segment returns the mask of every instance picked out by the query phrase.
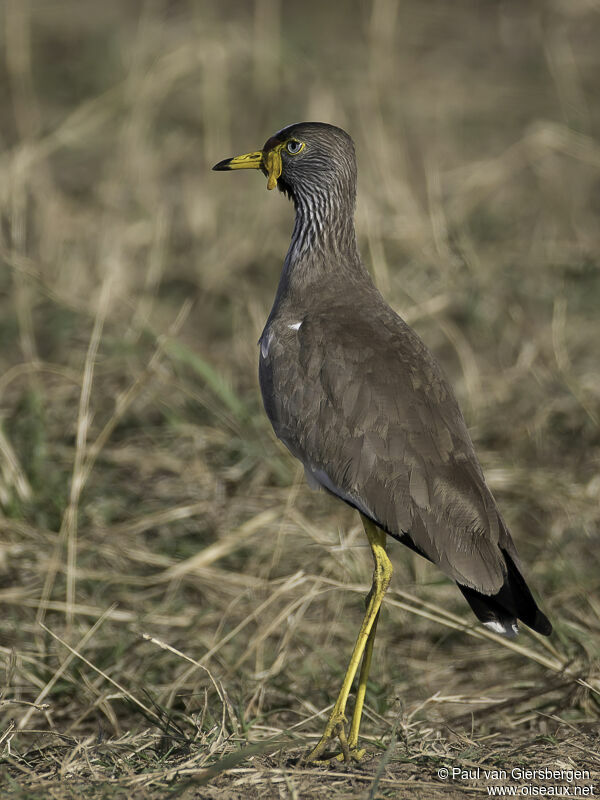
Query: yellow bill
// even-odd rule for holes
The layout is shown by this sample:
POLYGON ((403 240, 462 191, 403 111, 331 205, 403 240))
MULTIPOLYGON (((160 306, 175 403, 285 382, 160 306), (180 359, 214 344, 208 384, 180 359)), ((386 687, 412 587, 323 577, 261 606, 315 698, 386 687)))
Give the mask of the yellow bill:
POLYGON ((237 156, 233 158, 223 160, 214 166, 212 170, 223 171, 241 169, 262 169, 268 176, 267 187, 270 191, 275 188, 282 171, 282 164, 280 151, 282 145, 278 145, 277 147, 265 153, 264 151, 258 151, 237 156))

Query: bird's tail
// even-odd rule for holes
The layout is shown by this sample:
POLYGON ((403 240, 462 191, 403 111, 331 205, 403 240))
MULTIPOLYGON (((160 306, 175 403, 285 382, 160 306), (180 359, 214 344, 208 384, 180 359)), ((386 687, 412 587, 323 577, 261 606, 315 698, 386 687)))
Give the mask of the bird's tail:
POLYGON ((506 576, 503 586, 496 594, 487 595, 459 583, 457 584, 478 619, 496 633, 512 638, 518 634, 517 620, 521 620, 525 625, 544 635, 550 635, 553 626, 537 605, 520 571, 507 551, 502 549, 506 567, 506 576))

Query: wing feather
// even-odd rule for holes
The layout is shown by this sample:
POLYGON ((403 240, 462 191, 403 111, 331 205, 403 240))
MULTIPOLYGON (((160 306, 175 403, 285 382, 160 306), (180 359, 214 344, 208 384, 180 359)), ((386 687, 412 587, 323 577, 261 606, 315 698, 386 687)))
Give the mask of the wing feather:
POLYGON ((517 556, 477 460, 466 425, 451 388, 433 357, 415 333, 388 306, 352 317, 341 308, 313 309, 306 314, 298 331, 272 320, 268 356, 261 358, 260 377, 266 409, 276 433, 320 485, 362 511, 393 536, 410 538, 413 546, 461 584, 489 595, 499 591, 507 574, 499 543, 517 556))

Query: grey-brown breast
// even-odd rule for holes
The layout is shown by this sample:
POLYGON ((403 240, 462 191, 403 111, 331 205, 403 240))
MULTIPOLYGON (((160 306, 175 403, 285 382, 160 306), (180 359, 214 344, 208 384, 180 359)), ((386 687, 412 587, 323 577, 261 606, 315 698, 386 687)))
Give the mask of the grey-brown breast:
POLYGON ((463 418, 453 393, 438 364, 417 335, 387 305, 376 290, 368 288, 358 300, 328 291, 317 296, 310 309, 287 308, 285 302, 275 311, 261 339, 260 382, 266 410, 276 434, 304 465, 310 478, 363 512, 388 532, 410 542, 457 582, 490 595, 500 590, 507 572, 501 547, 518 563, 516 551, 482 474, 463 418))

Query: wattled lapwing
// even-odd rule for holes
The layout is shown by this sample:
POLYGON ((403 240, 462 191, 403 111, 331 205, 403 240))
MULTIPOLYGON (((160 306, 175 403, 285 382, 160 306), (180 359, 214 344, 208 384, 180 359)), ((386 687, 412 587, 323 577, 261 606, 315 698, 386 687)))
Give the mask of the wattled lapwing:
POLYGON ((457 400, 438 363, 415 332, 390 308, 374 285, 358 253, 354 223, 356 164, 353 142, 345 131, 325 123, 298 123, 285 128, 268 139, 262 150, 218 162, 214 170, 259 169, 268 177, 267 189, 278 188, 295 203, 295 223, 274 303, 260 340, 259 375, 264 406, 277 436, 303 465, 310 485, 323 488, 359 511, 375 564, 366 611, 345 677, 324 733, 307 760, 321 760, 330 740, 339 739, 344 760, 359 759, 358 734, 379 611, 393 571, 386 553, 386 533, 437 565, 456 583, 479 620, 492 631, 511 637, 518 633, 517 619, 541 634, 550 635, 552 625, 537 606, 525 582, 514 543, 484 477, 457 400), (356 701, 348 735, 345 713, 349 692, 362 659, 356 701))

